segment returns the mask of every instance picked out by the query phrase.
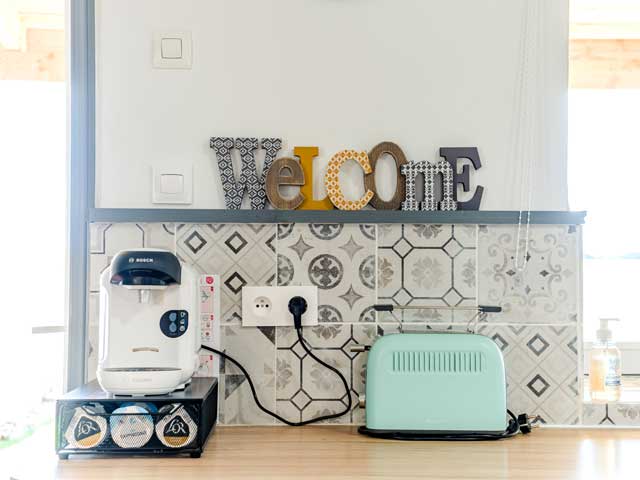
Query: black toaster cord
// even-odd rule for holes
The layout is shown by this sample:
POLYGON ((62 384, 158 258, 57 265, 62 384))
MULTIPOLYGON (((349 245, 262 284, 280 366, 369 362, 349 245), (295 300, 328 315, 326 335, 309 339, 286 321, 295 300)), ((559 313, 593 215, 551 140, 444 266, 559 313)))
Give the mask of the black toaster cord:
POLYGON ((358 432, 362 434, 374 437, 393 440, 436 441, 469 441, 498 440, 512 437, 520 433, 526 434, 530 433, 532 427, 526 414, 519 415, 518 417, 511 411, 507 409, 507 414, 511 417, 504 432, 496 433, 477 433, 473 432, 444 434, 419 432, 393 431, 389 431, 371 430, 364 426, 359 427, 358 432))
MULTIPOLYGON (((251 390, 254 401, 260 410, 287 425, 297 427, 337 418, 348 414, 352 408, 352 399, 350 389, 347 381, 343 374, 336 368, 330 365, 316 356, 309 347, 303 337, 302 330, 302 314, 307 310, 307 302, 301 297, 293 297, 289 303, 289 310, 292 314, 294 318, 294 325, 299 342, 308 355, 320 364, 337 375, 342 382, 345 390, 347 405, 343 410, 337 413, 320 416, 308 420, 297 422, 293 422, 286 419, 274 412, 266 408, 259 400, 256 389, 250 375, 244 367, 236 360, 224 352, 201 344, 201 348, 216 354, 234 364, 240 370, 247 380, 251 390)), ((339 401, 342 399, 335 399, 339 401)))

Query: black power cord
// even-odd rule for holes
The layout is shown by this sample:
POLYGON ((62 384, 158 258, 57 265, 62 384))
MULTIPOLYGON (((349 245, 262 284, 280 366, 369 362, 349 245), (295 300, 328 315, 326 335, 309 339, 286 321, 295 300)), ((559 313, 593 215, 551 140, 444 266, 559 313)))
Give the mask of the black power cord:
POLYGON ((391 431, 381 431, 371 430, 364 426, 359 427, 358 432, 362 434, 378 438, 398 440, 419 440, 423 441, 427 440, 440 441, 469 441, 492 440, 498 440, 513 437, 519 433, 528 434, 531 430, 531 426, 526 415, 520 415, 517 419, 513 412, 506 410, 510 418, 506 431, 498 433, 453 433, 449 434, 443 433, 434 433, 391 431))
POLYGON ((288 307, 294 318, 294 324, 300 344, 309 356, 329 370, 335 373, 339 377, 343 384, 347 397, 347 405, 344 410, 337 413, 322 416, 299 422, 292 422, 273 412, 266 408, 259 400, 255 386, 249 374, 243 366, 236 360, 227 354, 214 348, 202 345, 201 348, 216 354, 237 366, 246 378, 251 390, 254 401, 260 410, 287 425, 297 427, 341 417, 350 412, 352 407, 352 402, 351 393, 346 379, 342 373, 336 368, 323 361, 315 355, 307 345, 302 334, 302 315, 307 311, 307 302, 301 297, 292 297, 289 303, 288 307))

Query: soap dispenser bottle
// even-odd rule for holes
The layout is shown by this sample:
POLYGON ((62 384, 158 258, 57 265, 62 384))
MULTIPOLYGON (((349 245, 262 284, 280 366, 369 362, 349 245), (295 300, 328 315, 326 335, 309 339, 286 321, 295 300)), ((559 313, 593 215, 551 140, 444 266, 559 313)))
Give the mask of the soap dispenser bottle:
POLYGON ((596 331, 597 342, 593 345, 590 356, 590 368, 589 375, 591 399, 595 402, 600 403, 614 402, 619 400, 621 395, 621 355, 620 351, 612 340, 612 333, 609 327, 609 321, 619 321, 619 319, 613 318, 600 318, 600 328, 596 331))

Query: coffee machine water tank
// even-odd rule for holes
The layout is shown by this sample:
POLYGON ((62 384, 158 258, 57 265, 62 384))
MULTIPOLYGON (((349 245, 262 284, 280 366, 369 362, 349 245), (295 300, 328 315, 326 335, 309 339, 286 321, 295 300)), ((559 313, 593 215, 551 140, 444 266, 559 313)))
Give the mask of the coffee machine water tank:
POLYGON ((198 276, 192 267, 182 264, 172 252, 158 249, 121 250, 100 277, 100 324, 99 359, 97 377, 102 388, 107 392, 118 395, 153 395, 170 393, 187 385, 198 366, 198 353, 200 346, 200 321, 198 313, 198 276))

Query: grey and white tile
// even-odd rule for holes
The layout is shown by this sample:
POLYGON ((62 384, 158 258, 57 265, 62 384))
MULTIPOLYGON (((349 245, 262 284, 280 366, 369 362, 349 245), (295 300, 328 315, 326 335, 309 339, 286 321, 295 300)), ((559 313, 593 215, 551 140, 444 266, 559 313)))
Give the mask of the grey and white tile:
MULTIPOLYGON (((222 339, 222 349, 244 367, 255 384, 260 401, 270 410, 275 409, 275 337, 276 331, 275 327, 244 328, 238 325, 223 325, 221 329, 222 339)), ((254 402, 248 382, 241 370, 235 365, 227 360, 222 360, 220 377, 221 387, 219 391, 219 411, 222 413, 220 423, 229 424, 253 424, 268 425, 274 423, 274 419, 261 411, 254 402)))
POLYGON ((278 226, 278 285, 314 285, 318 287, 319 317, 320 322, 375 322, 375 316, 371 307, 375 302, 376 277, 375 272, 376 238, 376 229, 374 225, 330 224, 283 224, 278 226))
POLYGON ((580 232, 579 227, 558 225, 531 225, 528 249, 523 227, 520 251, 516 252, 517 226, 488 225, 479 227, 478 242, 478 267, 479 277, 478 303, 502 306, 504 312, 493 318, 502 323, 547 324, 577 322, 579 269, 578 245, 580 232), (516 253, 520 254, 520 263, 516 265, 516 253))
POLYGON ((479 327, 478 333, 489 337, 499 346, 504 356, 507 382, 508 407, 516 413, 524 412, 538 417, 538 421, 549 424, 579 424, 581 400, 578 367, 579 350, 577 326, 573 325, 555 326, 533 326, 517 325, 503 326, 484 324, 479 327))
MULTIPOLYGON (((278 327, 277 332, 276 377, 276 393, 278 413, 293 421, 302 421, 343 410, 347 405, 347 399, 342 382, 337 375, 316 362, 302 347, 293 327, 278 327)), ((355 344, 372 344, 376 335, 376 327, 371 324, 321 324, 315 327, 304 327, 304 338, 316 356, 339 370, 348 381, 352 403, 351 414, 330 421, 330 423, 364 423, 364 415, 357 405, 358 397, 364 390, 366 354, 350 352, 350 347, 355 344)))
POLYGON ((221 317, 223 323, 239 324, 241 320, 241 289, 247 285, 255 286, 275 284, 276 270, 276 226, 268 224, 181 224, 176 229, 176 247, 179 258, 183 261, 194 265, 200 273, 220 274, 222 283, 221 298, 221 317))
MULTIPOLYGON (((218 423, 225 425, 274 425, 274 419, 260 411, 256 405, 248 382, 245 376, 241 374, 224 374, 219 376, 219 412, 218 423)), ((261 403, 268 409, 272 411, 276 410, 274 391, 274 375, 263 376, 251 377, 261 403)))
POLYGON ((596 425, 607 426, 612 425, 640 427, 640 403, 611 403, 607 404, 585 403, 583 407, 583 425, 596 425))
MULTIPOLYGON (((252 377, 254 376, 275 375, 274 369, 276 342, 276 327, 271 326, 265 327, 244 327, 237 325, 222 325, 221 330, 221 342, 223 350, 240 363, 252 377)), ((242 374, 240 370, 230 362, 222 361, 222 374, 242 374)))
MULTIPOLYGON (((411 305, 415 306, 424 305, 437 307, 458 306, 472 306, 476 304, 476 227, 467 225, 394 224, 378 226, 378 261, 377 265, 378 287, 378 302, 404 306, 411 305)), ((470 314, 430 308, 415 310, 407 310, 396 316, 402 321, 430 323, 468 321, 470 314)), ((381 314, 377 321, 387 321, 381 314)))

